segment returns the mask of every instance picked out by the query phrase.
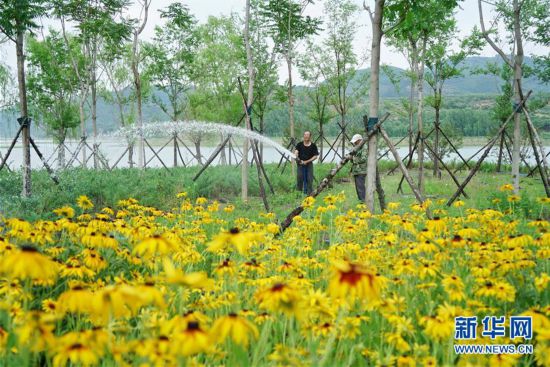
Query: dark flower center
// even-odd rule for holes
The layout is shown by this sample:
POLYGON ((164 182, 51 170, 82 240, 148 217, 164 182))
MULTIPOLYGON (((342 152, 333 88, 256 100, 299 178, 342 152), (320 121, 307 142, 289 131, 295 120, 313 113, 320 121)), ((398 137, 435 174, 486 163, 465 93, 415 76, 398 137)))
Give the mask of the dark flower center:
POLYGON ((38 251, 35 247, 28 245, 25 245, 21 246, 21 251, 31 253, 38 253, 38 251))
POLYGON ((188 330, 199 330, 199 323, 196 321, 192 321, 188 323, 187 331, 188 330))

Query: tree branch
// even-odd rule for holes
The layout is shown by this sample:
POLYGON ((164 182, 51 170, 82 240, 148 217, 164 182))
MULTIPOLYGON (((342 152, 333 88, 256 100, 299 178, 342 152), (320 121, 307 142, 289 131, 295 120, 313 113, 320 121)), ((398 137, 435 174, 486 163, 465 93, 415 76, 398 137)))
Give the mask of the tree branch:
POLYGON ((510 67, 513 67, 513 63, 503 51, 503 50, 498 47, 494 41, 490 38, 488 33, 485 28, 485 25, 483 16, 482 3, 481 5, 482 0, 478 0, 478 7, 479 11, 480 23, 482 34, 485 39, 490 45, 502 58, 510 67))
POLYGON ((366 5, 366 0, 364 0, 363 3, 363 8, 368 12, 371 22, 374 22, 374 16, 370 7, 371 6, 366 5))

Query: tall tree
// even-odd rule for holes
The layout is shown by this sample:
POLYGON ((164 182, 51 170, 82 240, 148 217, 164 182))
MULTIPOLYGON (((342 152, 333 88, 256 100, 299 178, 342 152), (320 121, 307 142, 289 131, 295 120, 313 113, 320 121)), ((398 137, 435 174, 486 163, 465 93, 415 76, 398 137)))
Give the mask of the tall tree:
MULTIPOLYGON (((196 72, 193 73, 193 90, 189 97, 189 104, 187 109, 189 118, 226 123, 234 125, 243 114, 242 100, 238 87, 238 77, 246 73, 246 52, 241 30, 239 28, 240 21, 234 13, 231 16, 209 17, 207 22, 198 26, 197 31, 199 40, 194 63, 196 72)), ((197 155, 200 160, 200 152, 201 134, 199 133, 193 137, 197 155)))
MULTIPOLYGON (((327 37, 324 43, 324 47, 329 51, 329 59, 328 68, 324 69, 326 79, 330 84, 334 91, 331 101, 340 118, 338 124, 342 134, 342 158, 345 154, 345 149, 347 137, 346 130, 347 123, 346 118, 347 113, 357 99, 360 93, 356 93, 358 90, 351 91, 354 86, 350 85, 356 74, 356 68, 358 64, 357 56, 353 49, 353 44, 357 28, 355 18, 358 8, 351 0, 328 0, 325 4, 325 9, 324 9, 326 20, 324 24, 327 32, 327 37)), ((357 82, 356 86, 364 90, 363 85, 357 82)))
POLYGON ((424 193, 424 122, 423 117, 424 113, 423 109, 425 101, 424 96, 425 70, 426 63, 428 59, 428 45, 434 40, 442 38, 449 33, 454 26, 453 14, 457 4, 457 0, 446 0, 442 1, 432 0, 421 0, 413 3, 414 16, 410 18, 399 27, 392 35, 393 41, 408 48, 413 71, 416 75, 415 79, 416 83, 417 121, 418 134, 419 134, 417 154, 418 154, 418 184, 420 193, 424 193))
POLYGON ((138 141, 138 167, 143 169, 145 165, 144 137, 143 136, 143 116, 142 107, 143 99, 142 78, 140 70, 140 66, 142 59, 141 46, 139 42, 139 37, 143 31, 147 23, 150 5, 152 0, 136 0, 140 8, 140 14, 139 18, 132 19, 131 22, 133 23, 132 30, 133 41, 132 42, 131 65, 136 98, 137 112, 137 124, 139 132, 138 141))
MULTIPOLYGON (((128 43, 119 47, 112 47, 104 48, 99 56, 99 60, 104 76, 103 88, 100 91, 100 95, 106 102, 116 106, 118 111, 118 121, 121 128, 132 124, 136 121, 135 105, 136 97, 131 66, 131 47, 128 43)), ((128 134, 126 138, 128 146, 128 161, 129 167, 133 168, 134 162, 133 156, 135 141, 133 134, 128 134)))
POLYGON ((507 42, 511 49, 507 54, 492 36, 493 29, 486 29, 482 1, 478 0, 478 8, 482 35, 492 48, 513 71, 513 97, 514 101, 513 116, 514 121, 512 157, 512 178, 515 193, 518 193, 520 188, 519 184, 521 137, 521 115, 522 109, 518 107, 521 103, 522 91, 522 82, 524 71, 524 43, 529 40, 537 42, 544 41, 547 34, 546 41, 548 45, 550 30, 548 25, 550 18, 548 11, 550 0, 513 0, 512 2, 499 0, 494 3, 495 20, 491 23, 493 27, 502 24, 508 32, 507 37, 507 42))
POLYGON ((305 92, 310 102, 310 108, 308 112, 308 117, 318 125, 319 141, 319 151, 320 161, 323 162, 324 152, 324 126, 333 118, 337 116, 330 108, 330 103, 333 98, 334 89, 325 79, 326 60, 330 57, 328 50, 309 41, 308 45, 298 64, 301 78, 306 82, 308 87, 305 92))
MULTIPOLYGON (((378 120, 379 110, 379 84, 381 43, 383 35, 404 39, 410 38, 422 40, 421 51, 425 48, 427 37, 440 21, 448 17, 441 17, 442 11, 445 15, 456 6, 456 0, 445 0, 441 1, 429 0, 416 1, 404 0, 395 0, 391 1, 381 0, 375 0, 374 11, 364 2, 364 7, 369 14, 372 26, 371 57, 371 72, 369 96, 370 103, 368 124, 368 128, 372 127, 378 120)), ((366 203, 369 210, 374 213, 374 192, 376 187, 377 163, 377 135, 373 134, 368 140, 368 170, 366 184, 366 203)), ((419 101, 418 105, 419 131, 422 132, 422 102, 423 74, 424 68, 422 64, 417 68, 417 74, 422 81, 417 81, 419 101)), ((419 176, 422 177, 422 170, 419 176)))
POLYGON ((295 138, 295 127, 294 102, 292 72, 295 51, 300 41, 305 39, 318 32, 321 22, 320 20, 303 14, 307 5, 314 2, 311 0, 305 0, 299 3, 294 0, 268 0, 263 7, 263 15, 269 24, 270 34, 276 47, 278 52, 283 56, 287 64, 288 78, 287 92, 289 115, 289 127, 291 139, 295 138))
MULTIPOLYGON (((255 78, 254 61, 252 51, 250 36, 251 12, 251 4, 250 0, 246 0, 245 11, 244 41, 247 61, 248 81, 248 89, 246 103, 244 107, 245 111, 245 128, 249 131, 251 128, 251 108, 254 96, 254 76, 255 78)), ((243 159, 241 167, 241 196, 244 201, 248 201, 248 162, 249 140, 244 138, 243 151, 243 159)))
MULTIPOLYGON (((368 13, 370 18, 372 31, 371 48, 370 82, 369 97, 369 106, 367 130, 369 130, 377 123, 379 116, 379 109, 380 99, 379 94, 380 60, 382 38, 385 33, 390 33, 400 26, 410 14, 409 9, 411 5, 408 0, 398 0, 385 2, 387 0, 374 0, 374 10, 364 2, 363 7, 368 13)), ((374 214, 374 192, 376 188, 377 162, 377 134, 373 134, 368 140, 367 144, 368 148, 367 165, 366 192, 366 204, 369 210, 374 214)))
POLYGON ((173 121, 183 120, 189 100, 188 95, 192 86, 194 69, 195 54, 198 43, 198 37, 196 28, 197 22, 195 18, 190 12, 188 7, 178 2, 170 4, 166 9, 160 10, 161 18, 165 20, 164 26, 156 26, 153 42, 144 45, 144 52, 147 56, 146 61, 147 66, 146 71, 147 77, 155 88, 167 97, 168 103, 156 93, 152 95, 152 101, 173 121))
MULTIPOLYGON (((254 67, 255 71, 254 96, 252 107, 253 116, 258 118, 258 128, 260 133, 263 134, 265 130, 265 116, 268 110, 269 104, 272 100, 272 96, 278 85, 278 74, 277 55, 276 48, 269 44, 268 40, 265 36, 269 29, 269 24, 262 15, 262 5, 265 0, 251 0, 250 40, 252 52, 254 60, 254 67)), ((260 160, 263 160, 263 143, 260 143, 260 160)))
POLYGON ((61 170, 65 165, 65 147, 64 143, 68 133, 79 125, 78 108, 75 102, 78 86, 77 77, 67 55, 73 53, 78 55, 74 57, 82 59, 78 54, 80 50, 76 40, 72 38, 68 48, 61 35, 56 30, 51 30, 42 42, 32 37, 28 41, 27 47, 29 68, 28 85, 33 115, 38 122, 42 121, 48 130, 52 132, 55 140, 58 144, 58 166, 61 170))
POLYGON ((5 0, 0 3, 0 31, 15 44, 17 61, 17 72, 19 95, 20 112, 23 125, 22 131, 23 153, 23 182, 22 195, 27 197, 31 195, 31 171, 30 148, 30 127, 28 123, 28 111, 25 66, 24 39, 27 32, 37 27, 36 19, 46 12, 45 1, 41 0, 5 0))
MULTIPOLYGON (((478 53, 482 46, 481 41, 475 29, 473 35, 464 39, 460 43, 460 49, 456 52, 451 52, 452 41, 457 38, 456 20, 451 19, 449 30, 435 39, 430 39, 428 43, 426 59, 426 63, 427 69, 425 79, 432 91, 432 95, 426 98, 427 103, 434 109, 435 113, 434 151, 438 156, 442 157, 440 141, 440 135, 441 123, 440 112, 443 101, 443 88, 447 80, 462 76, 465 67, 460 65, 467 57, 478 53)), ((437 157, 433 157, 434 170, 433 175, 441 179, 441 174, 437 157)))
MULTIPOLYGON (((74 22, 78 37, 83 47, 87 66, 86 75, 80 76, 81 83, 85 83, 89 88, 91 100, 91 116, 93 133, 94 167, 99 167, 99 156, 97 138, 98 133, 97 124, 97 109, 98 83, 100 79, 98 58, 102 47, 108 45, 115 46, 121 44, 130 37, 130 23, 120 18, 122 10, 129 5, 128 0, 54 0, 54 12, 61 21, 64 30, 66 20, 74 22)), ((83 132, 85 137, 87 132, 84 128, 83 132)), ((85 86, 80 87, 84 92, 85 86)))

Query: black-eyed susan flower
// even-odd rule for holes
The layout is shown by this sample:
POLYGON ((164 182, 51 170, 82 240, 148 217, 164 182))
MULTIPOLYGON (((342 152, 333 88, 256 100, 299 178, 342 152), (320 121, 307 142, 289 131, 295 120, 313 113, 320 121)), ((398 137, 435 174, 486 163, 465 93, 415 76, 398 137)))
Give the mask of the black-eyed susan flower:
POLYGON ((77 198, 77 204, 81 209, 86 210, 92 209, 94 206, 92 202, 87 196, 83 195, 82 195, 77 198))
POLYGON ((382 277, 371 271, 361 264, 353 263, 346 261, 332 261, 333 273, 329 285, 329 293, 332 297, 344 299, 348 300, 353 303, 356 299, 365 300, 375 300, 379 299, 381 292, 385 285, 385 283, 382 277))
POLYGON ((250 340, 258 338, 259 334, 257 327, 251 322, 235 313, 231 313, 226 316, 216 319, 210 331, 213 339, 214 340, 219 343, 224 341, 228 337, 236 343, 245 347, 249 344, 250 340))
POLYGON ((184 356, 189 356, 205 352, 212 350, 213 345, 208 333, 208 332, 202 329, 198 321, 189 322, 186 329, 172 336, 174 341, 173 344, 176 354, 184 356))
POLYGON ((283 283, 275 283, 273 285, 260 290, 255 293, 255 298, 258 302, 260 307, 272 312, 281 312, 289 315, 293 315, 297 316, 303 310, 300 310, 299 305, 302 299, 301 294, 290 285, 283 283))
POLYGON ((101 350, 95 349, 84 336, 83 334, 75 333, 68 333, 57 340, 55 344, 55 354, 53 357, 53 365, 56 367, 63 367, 69 364, 88 366, 92 366, 98 364, 101 356, 103 354, 101 350))
POLYGON ((152 257, 156 255, 166 255, 176 251, 178 248, 178 244, 171 239, 166 236, 158 235, 154 235, 154 236, 146 238, 136 245, 133 250, 133 253, 144 257, 148 258, 152 257))
POLYGON ((173 284, 179 285, 192 288, 202 288, 207 289, 213 287, 213 280, 208 278, 207 272, 194 272, 186 274, 181 271, 182 270, 176 268, 172 262, 168 259, 164 259, 163 262, 166 282, 173 284))
POLYGON ((58 264, 39 252, 37 249, 31 246, 23 246, 18 250, 9 252, 0 259, 0 273, 8 278, 27 279, 46 281, 52 281, 58 276, 58 264))
POLYGON ((57 309, 60 314, 71 313, 88 313, 92 310, 94 299, 94 294, 90 290, 86 289, 80 284, 74 284, 71 289, 62 293, 57 300, 57 309))
POLYGON ((241 231, 237 226, 227 231, 223 231, 214 237, 208 244, 208 250, 212 252, 227 251, 230 246, 233 246, 240 254, 246 254, 253 242, 261 240, 263 236, 259 233, 241 231))

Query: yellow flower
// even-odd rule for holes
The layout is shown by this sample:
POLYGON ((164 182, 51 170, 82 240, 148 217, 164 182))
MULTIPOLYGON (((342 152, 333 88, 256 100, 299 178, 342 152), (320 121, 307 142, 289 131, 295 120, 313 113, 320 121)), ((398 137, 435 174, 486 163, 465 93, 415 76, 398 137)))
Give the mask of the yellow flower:
POLYGON ((279 233, 280 229, 279 225, 278 225, 274 223, 269 223, 266 227, 266 229, 269 233, 274 234, 274 235, 279 233))
POLYGON ((333 274, 329 284, 329 293, 332 297, 344 299, 353 302, 358 299, 361 300, 376 300, 380 298, 381 291, 384 286, 384 282, 382 278, 376 274, 370 271, 364 266, 360 264, 343 261, 333 261, 333 274))
POLYGON ((514 190, 514 186, 511 184, 506 184, 502 185, 499 189, 501 191, 512 191, 514 190))
POLYGON ((207 203, 208 201, 208 199, 204 197, 198 197, 196 200, 196 204, 198 205, 202 205, 207 203))
POLYGON ((453 275, 445 277, 442 281, 442 284, 451 301, 460 301, 465 299, 464 290, 464 285, 462 281, 458 276, 453 275))
POLYGON ((77 198, 77 204, 81 209, 85 210, 92 209, 94 206, 92 202, 87 196, 83 195, 82 195, 77 198))
POLYGON ((166 255, 171 253, 177 250, 178 246, 175 242, 168 238, 164 236, 158 235, 154 235, 143 240, 137 245, 133 248, 133 253, 148 258, 152 257, 156 255, 166 255))
POLYGON ((68 206, 66 206, 53 210, 54 214, 58 215, 59 216, 69 218, 73 218, 75 214, 75 212, 73 208, 68 206))
POLYGON ((535 278, 535 286, 538 292, 543 292, 550 282, 550 276, 546 273, 542 273, 540 276, 535 278))
POLYGON ((166 279, 168 283, 180 285, 193 288, 211 288, 213 285, 213 280, 208 278, 206 272, 195 272, 187 274, 184 274, 181 270, 177 269, 169 259, 164 259, 163 262, 166 279))
POLYGON ((268 287, 256 292, 255 297, 261 308, 274 312, 282 312, 286 314, 298 316, 300 311, 299 304, 301 300, 301 296, 299 292, 289 285, 282 283, 276 283, 272 286, 268 287))
POLYGON ((460 200, 456 200, 453 204, 453 206, 459 208, 457 207, 461 207, 465 205, 464 201, 460 200))
POLYGON ((69 363, 73 365, 92 366, 98 364, 101 353, 99 349, 93 347, 84 335, 80 335, 77 333, 69 333, 58 339, 56 342, 55 354, 53 358, 53 363, 54 367, 64 367, 69 363))
POLYGON ((387 208, 390 210, 395 210, 399 208, 401 204, 400 202, 391 202, 387 204, 387 208))
POLYGON ((510 195, 507 197, 507 201, 510 202, 516 202, 520 201, 520 196, 516 195, 510 195))
POLYGON ((314 205, 315 201, 315 198, 311 197, 312 196, 307 196, 302 202, 301 206, 305 208, 308 208, 314 205))
POLYGON ((36 248, 29 246, 22 246, 20 250, 10 252, 0 259, 0 272, 10 279, 14 278, 21 279, 28 279, 44 281, 52 281, 56 279, 58 274, 58 264, 40 253, 36 248))
POLYGON ((250 338, 258 338, 259 334, 257 327, 251 322, 244 318, 240 317, 236 313, 231 313, 227 316, 221 317, 215 321, 210 331, 212 337, 216 342, 221 343, 228 337, 229 337, 236 343, 245 347, 249 345, 250 338))
POLYGON ((61 294, 56 302, 58 309, 61 314, 70 313, 89 313, 92 309, 92 305, 94 298, 93 294, 90 290, 84 289, 81 284, 77 284, 67 291, 61 294))
POLYGON ((259 233, 245 232, 241 231, 239 228, 235 227, 227 231, 222 232, 217 235, 209 242, 208 246, 208 250, 212 252, 222 251, 220 250, 226 251, 229 245, 231 245, 235 247, 239 253, 244 254, 248 251, 253 242, 260 240, 263 236, 259 233))
POLYGON ((207 352, 212 348, 211 341, 207 332, 200 328, 199 323, 194 321, 188 323, 187 328, 181 332, 173 335, 174 341, 175 353, 185 356, 191 356, 203 352, 207 352))

